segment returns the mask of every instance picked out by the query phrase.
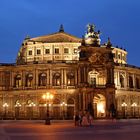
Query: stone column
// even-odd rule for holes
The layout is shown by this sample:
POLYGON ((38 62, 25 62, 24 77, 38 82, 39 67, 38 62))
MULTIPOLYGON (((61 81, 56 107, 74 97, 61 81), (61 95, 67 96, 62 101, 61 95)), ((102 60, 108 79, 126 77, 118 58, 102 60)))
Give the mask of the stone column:
POLYGON ((86 67, 84 65, 83 70, 83 81, 85 84, 86 80, 86 67))
POLYGON ((106 83, 109 84, 111 84, 111 73, 110 68, 109 66, 106 70, 107 75, 107 79, 106 83))
POLYGON ((81 81, 80 72, 80 67, 78 67, 78 77, 77 81, 78 79, 77 83, 79 86, 81 81))
POLYGON ((36 74, 36 69, 34 69, 33 72, 33 89, 37 88, 36 87, 36 76, 39 76, 37 75, 36 74))
POLYGON ((35 87, 37 90, 39 82, 37 81, 39 81, 38 77, 39 79, 39 74, 37 69, 35 69, 35 76, 34 74, 35 78, 35 87))
POLYGON ((83 94, 83 111, 86 110, 86 95, 85 91, 81 94, 83 94))
POLYGON ((119 81, 120 78, 119 71, 116 71, 117 75, 116 73, 117 77, 117 86, 120 86, 120 79, 119 81))
POLYGON ((50 87, 52 87, 52 81, 53 75, 51 74, 53 74, 51 69, 49 69, 49 72, 50 76, 49 74, 50 80, 50 87))
POLYGON ((64 69, 63 74, 63 82, 65 88, 67 85, 67 74, 66 69, 64 69))
POLYGON ((41 48, 43 49, 41 49, 42 53, 42 61, 44 61, 44 46, 43 44, 41 48))
POLYGON ((61 69, 60 73, 61 71, 61 88, 65 87, 64 86, 64 79, 63 81, 64 77, 63 69, 61 69))
POLYGON ((75 69, 75 70, 75 86, 77 86, 78 82, 77 84, 78 78, 77 80, 78 76, 77 74, 78 74, 77 69, 75 69))
POLYGON ((25 78, 25 71, 22 71, 22 89, 25 89, 25 81, 26 83, 25 78))
POLYGON ((14 71, 12 71, 11 74, 11 86, 13 89, 14 83, 14 71))
POLYGON ((48 69, 46 70, 47 76, 47 85, 46 83, 47 87, 50 86, 50 69, 48 69))
POLYGON ((136 88, 136 77, 134 73, 133 75, 133 86, 135 90, 136 88))

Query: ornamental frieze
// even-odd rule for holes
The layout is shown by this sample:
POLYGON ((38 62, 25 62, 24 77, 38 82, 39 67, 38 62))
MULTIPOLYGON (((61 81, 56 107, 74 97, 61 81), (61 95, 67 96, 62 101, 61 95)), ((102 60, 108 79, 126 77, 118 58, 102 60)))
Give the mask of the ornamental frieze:
POLYGON ((92 63, 97 64, 104 64, 105 62, 105 58, 101 53, 97 52, 95 53, 94 53, 89 57, 89 61, 92 63))

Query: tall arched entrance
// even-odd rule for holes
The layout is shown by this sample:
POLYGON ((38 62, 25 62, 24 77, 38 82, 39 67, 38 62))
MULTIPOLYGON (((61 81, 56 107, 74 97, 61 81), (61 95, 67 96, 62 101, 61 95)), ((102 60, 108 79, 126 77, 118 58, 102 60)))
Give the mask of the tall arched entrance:
POLYGON ((106 115, 106 99, 105 98, 102 94, 98 94, 94 96, 93 101, 94 115, 95 118, 104 118, 106 115))

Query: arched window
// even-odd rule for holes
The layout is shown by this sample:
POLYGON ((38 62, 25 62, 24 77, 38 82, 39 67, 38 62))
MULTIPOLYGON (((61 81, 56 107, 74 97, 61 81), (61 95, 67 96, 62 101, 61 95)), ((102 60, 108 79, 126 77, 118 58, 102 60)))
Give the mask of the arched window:
POLYGON ((60 105, 60 100, 57 98, 56 97, 53 101, 53 104, 57 104, 60 105))
POLYGON ((133 80, 132 76, 129 76, 129 87, 132 88, 133 88, 133 80))
POLYGON ((30 99, 28 99, 26 103, 27 107, 28 106, 34 102, 30 99))
POLYGON ((139 89, 140 89, 140 79, 138 78, 136 78, 136 88, 139 89))
POLYGON ((28 87, 32 87, 33 83, 33 74, 29 73, 31 74, 27 74, 26 77, 26 81, 25 86, 28 87))
POLYGON ((46 86, 46 76, 47 78, 46 73, 41 73, 39 76, 39 86, 46 86))
POLYGON ((15 103, 15 107, 21 107, 21 105, 20 100, 16 100, 15 103))
POLYGON ((120 84, 121 88, 124 88, 124 78, 121 74, 120 76, 120 84))
POLYGON ((67 101, 67 117, 68 119, 72 119, 74 115, 74 99, 73 98, 69 98, 67 101))
POLYGON ((97 73, 94 69, 92 72, 91 70, 88 74, 88 83, 93 86, 96 86, 97 81, 98 71, 97 73))
POLYGON ((60 73, 54 73, 53 78, 53 86, 60 86, 61 84, 61 77, 60 73))
POLYGON ((18 87, 17 88, 21 86, 21 75, 19 74, 15 76, 14 81, 14 87, 18 87))
POLYGON ((67 85, 70 86, 74 86, 75 84, 75 78, 74 73, 71 72, 67 74, 67 85))
POLYGON ((67 100, 67 104, 70 105, 74 105, 74 100, 71 98, 70 98, 67 100))

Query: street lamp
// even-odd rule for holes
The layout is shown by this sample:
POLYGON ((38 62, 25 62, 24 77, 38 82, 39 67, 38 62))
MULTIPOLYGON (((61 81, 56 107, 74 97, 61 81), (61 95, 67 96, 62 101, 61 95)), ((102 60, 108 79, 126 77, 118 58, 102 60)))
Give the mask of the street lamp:
POLYGON ((124 101, 121 105, 123 109, 123 118, 127 117, 126 116, 126 109, 127 105, 124 101))
POLYGON ((63 120, 65 119, 65 107, 68 105, 64 102, 63 102, 60 104, 62 108, 62 112, 63 120))
POLYGON ((46 102, 46 116, 45 123, 46 125, 50 125, 49 111, 49 108, 50 102, 53 98, 53 95, 51 93, 47 92, 47 93, 42 96, 42 97, 46 102))
POLYGON ((137 103, 134 102, 131 106, 133 107, 133 115, 135 118, 135 108, 137 107, 137 103))
POLYGON ((37 105, 33 102, 32 101, 29 105, 30 109, 30 119, 33 118, 33 107, 35 107, 37 105))
POLYGON ((3 104, 4 112, 4 116, 6 119, 7 115, 7 108, 10 106, 6 103, 3 104))
POLYGON ((19 110, 21 106, 21 105, 18 101, 15 105, 15 119, 18 118, 19 118, 19 110))

